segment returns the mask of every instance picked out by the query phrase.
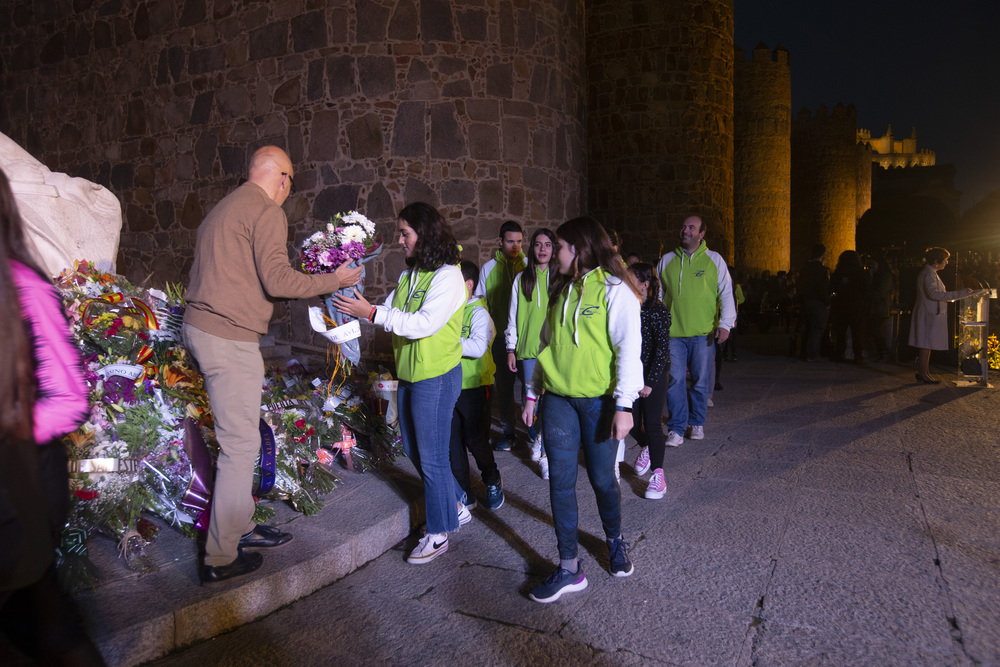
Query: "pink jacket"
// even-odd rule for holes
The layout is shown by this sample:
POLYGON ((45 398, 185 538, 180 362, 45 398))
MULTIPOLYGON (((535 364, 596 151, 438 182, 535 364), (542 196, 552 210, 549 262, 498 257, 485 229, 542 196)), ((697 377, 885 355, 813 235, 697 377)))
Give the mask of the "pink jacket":
POLYGON ((37 444, 46 444, 73 431, 85 421, 89 412, 88 389, 83 375, 80 356, 72 341, 61 301, 53 285, 19 262, 11 260, 11 271, 18 290, 23 319, 27 324, 32 345, 38 388, 34 410, 34 436, 37 444))

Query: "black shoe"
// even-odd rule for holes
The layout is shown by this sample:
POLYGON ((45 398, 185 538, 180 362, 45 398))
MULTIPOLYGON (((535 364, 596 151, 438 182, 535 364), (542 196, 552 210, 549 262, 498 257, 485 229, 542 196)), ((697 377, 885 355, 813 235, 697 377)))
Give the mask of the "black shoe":
POLYGON ((238 554, 235 560, 228 565, 218 566, 203 565, 200 574, 201 583, 214 583, 253 572, 262 566, 263 556, 258 553, 244 553, 242 549, 238 549, 238 554))
POLYGON ((927 384, 939 384, 942 382, 929 376, 925 376, 918 372, 915 376, 917 381, 927 384))
POLYGON ((259 524, 250 532, 240 537, 239 547, 244 548, 250 548, 273 547, 281 545, 288 542, 292 539, 292 535, 281 531, 276 528, 261 524, 259 524))
POLYGON ((716 382, 714 386, 714 390, 717 391, 721 391, 724 389, 722 384, 717 382, 716 382))

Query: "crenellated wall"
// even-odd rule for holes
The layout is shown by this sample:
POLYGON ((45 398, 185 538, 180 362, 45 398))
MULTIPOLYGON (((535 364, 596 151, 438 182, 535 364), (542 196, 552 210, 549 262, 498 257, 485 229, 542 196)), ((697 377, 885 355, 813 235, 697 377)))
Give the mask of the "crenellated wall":
POLYGON ((857 145, 857 114, 853 105, 846 107, 838 103, 831 112, 821 105, 813 116, 808 109, 802 109, 792 123, 791 142, 791 244, 793 267, 801 267, 809 257, 811 246, 818 241, 827 247, 827 264, 832 267, 843 250, 854 250, 856 243, 856 226, 866 202, 870 203, 871 182, 870 167, 865 181, 863 148, 857 145))
POLYGON ((771 274, 790 269, 791 253, 790 236, 791 222, 791 83, 788 51, 779 45, 773 52, 763 43, 753 49, 751 60, 747 61, 741 48, 735 47, 734 102, 734 222, 735 266, 752 273, 768 270, 771 274))
POLYGON ((675 247, 680 221, 692 214, 700 215, 709 223, 708 244, 731 261, 733 256, 733 4, 731 0, 592 0, 587 3, 587 77, 588 202, 590 214, 621 234, 624 252, 637 252, 644 260, 656 262, 661 246, 675 247))
MULTIPOLYGON (((332 214, 357 208, 375 220, 391 239, 397 210, 419 199, 441 207, 468 256, 481 262, 493 254, 500 222, 511 217, 528 227, 553 226, 582 211, 586 161, 584 131, 583 0, 271 0, 267 2, 208 0, 14 0, 0 6, 0 61, 3 69, 0 129, 53 169, 86 177, 110 188, 121 200, 125 218, 118 269, 133 281, 186 282, 198 226, 206 213, 245 176, 248 157, 259 145, 276 144, 287 150, 296 168, 296 192, 285 205, 290 221, 290 242, 297 243, 332 214)), ((380 261, 371 263, 371 294, 385 294, 404 265, 399 247, 391 243, 380 261)), ((300 334, 302 321, 288 328, 286 316, 272 333, 284 338, 300 334)))

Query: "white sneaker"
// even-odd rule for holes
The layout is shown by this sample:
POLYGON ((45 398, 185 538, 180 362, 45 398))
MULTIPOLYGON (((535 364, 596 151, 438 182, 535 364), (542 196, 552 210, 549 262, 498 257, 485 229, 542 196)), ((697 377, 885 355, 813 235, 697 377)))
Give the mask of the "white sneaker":
POLYGON ((708 398, 707 401, 707 407, 714 407, 714 402, 712 398, 708 398))
POLYGON ((616 457, 616 462, 624 462, 625 458, 625 443, 624 439, 618 441, 618 447, 616 457))
POLYGON ((471 522, 472 518, 471 513, 469 509, 464 503, 458 502, 458 515, 459 525, 463 526, 471 522))
POLYGON ((666 446, 675 447, 680 446, 684 440, 683 435, 677 433, 669 430, 665 443, 666 446))
POLYGON ((542 448, 542 436, 541 431, 538 431, 535 438, 531 443, 531 459, 534 463, 538 461, 543 457, 542 448))
POLYGON ((413 564, 425 564, 447 551, 448 547, 448 537, 446 533, 438 534, 425 534, 418 543, 417 547, 413 550, 407 558, 407 562, 413 564))
POLYGON ((543 455, 539 461, 542 480, 549 480, 549 465, 548 461, 547 456, 543 455))
POLYGON ((691 426, 690 428, 691 430, 690 439, 695 440, 703 440, 705 437, 704 430, 704 426, 703 425, 699 426, 691 426))

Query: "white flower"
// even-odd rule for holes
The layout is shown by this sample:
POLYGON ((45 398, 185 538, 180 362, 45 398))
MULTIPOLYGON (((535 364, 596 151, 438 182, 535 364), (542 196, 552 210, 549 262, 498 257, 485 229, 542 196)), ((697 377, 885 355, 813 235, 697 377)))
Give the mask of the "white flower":
POLYGON ((353 241, 363 243, 366 237, 364 230, 358 224, 353 224, 343 228, 339 235, 341 245, 344 245, 353 241))
POLYGON ((375 226, 367 217, 355 211, 352 211, 341 218, 345 225, 360 225, 364 231, 366 236, 372 236, 375 232, 375 226))
MULTIPOLYGON (((326 226, 327 232, 331 233, 335 232, 336 228, 334 224, 329 222, 326 226)), ((317 232, 314 236, 314 237, 318 235, 322 236, 322 232, 317 232)))

